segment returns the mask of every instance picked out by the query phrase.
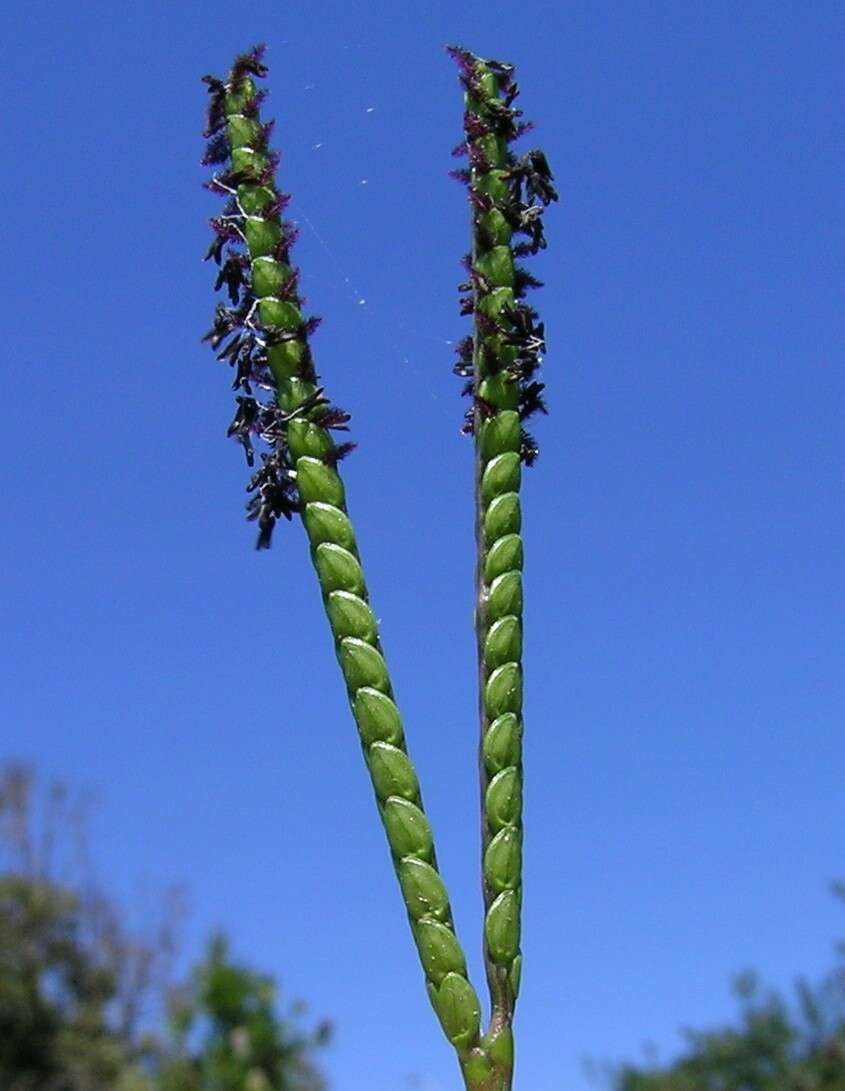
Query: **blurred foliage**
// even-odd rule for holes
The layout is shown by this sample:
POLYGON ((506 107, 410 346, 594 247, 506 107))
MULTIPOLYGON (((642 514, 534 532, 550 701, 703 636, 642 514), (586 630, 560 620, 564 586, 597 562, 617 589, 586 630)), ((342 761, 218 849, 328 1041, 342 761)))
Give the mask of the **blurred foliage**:
MULTIPOLYGON (((740 1006, 738 1025, 704 1031, 686 1030, 687 1047, 679 1058, 666 1066, 645 1066, 625 1065, 613 1074, 614 1091, 845 1091, 845 944, 838 944, 835 968, 816 985, 802 979, 796 983, 794 997, 788 1000, 775 991, 765 990, 754 973, 744 973, 735 979, 734 991, 740 1006)), ((841 898, 845 897, 845 889, 838 883, 833 891, 841 898)))
POLYGON ((109 1009, 117 995, 114 969, 94 955, 81 939, 80 900, 74 894, 31 876, 3 875, 0 879, 0 1086, 9 1091, 75 1091, 132 1086, 121 1081, 133 1075, 134 1051, 130 1035, 122 1032, 109 1017, 109 1009))
POLYGON ((185 984, 173 985, 172 975, 183 902, 178 891, 166 892, 158 904, 154 927, 130 930, 117 906, 97 885, 87 851, 87 804, 56 783, 39 797, 31 770, 16 764, 0 773, 0 1090, 5 1091, 322 1091, 323 1081, 313 1061, 314 1048, 328 1041, 328 1024, 307 1035, 298 1030, 302 1007, 278 1014, 274 979, 231 961, 224 937, 216 936, 185 984))
POLYGON ((206 959, 196 968, 192 985, 174 996, 171 1006, 172 1040, 177 1048, 162 1069, 161 1091, 316 1091, 324 1086, 309 1059, 312 1046, 322 1045, 329 1039, 329 1024, 321 1023, 311 1037, 294 1035, 291 1022, 279 1020, 275 1010, 275 985, 272 978, 230 961, 225 937, 217 936, 211 941, 206 959))

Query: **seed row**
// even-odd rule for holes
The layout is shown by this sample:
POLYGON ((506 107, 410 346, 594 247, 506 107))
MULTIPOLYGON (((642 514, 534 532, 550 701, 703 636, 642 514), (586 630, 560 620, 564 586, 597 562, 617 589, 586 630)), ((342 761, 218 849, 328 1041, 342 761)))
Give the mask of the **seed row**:
POLYGON ((232 72, 225 84, 218 84, 216 103, 227 138, 231 168, 220 184, 236 193, 233 217, 250 271, 242 278, 248 292, 244 323, 260 337, 258 368, 265 363, 275 389, 274 453, 290 499, 290 509, 302 515, 337 655, 431 1000, 446 1035, 464 1057, 477 1045, 480 1031, 480 1003, 467 975, 465 957, 457 940, 447 891, 438 871, 431 828, 424 812, 417 775, 407 752, 402 726, 367 589, 336 458, 337 449, 326 421, 327 411, 306 339, 309 331, 296 289, 296 274, 287 251, 290 235, 280 217, 280 198, 272 174, 274 163, 261 142, 263 129, 253 115, 256 91, 250 76, 263 74, 254 65, 248 73, 232 72))

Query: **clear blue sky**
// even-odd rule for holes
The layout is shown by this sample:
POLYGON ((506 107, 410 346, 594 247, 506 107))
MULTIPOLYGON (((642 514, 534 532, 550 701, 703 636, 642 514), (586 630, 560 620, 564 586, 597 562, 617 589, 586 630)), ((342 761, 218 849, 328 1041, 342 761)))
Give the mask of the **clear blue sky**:
POLYGON ((350 504, 462 935, 479 974, 469 443, 457 434, 462 407, 450 344, 467 331, 455 301, 468 225, 463 191, 445 176, 460 132, 461 96, 443 45, 451 40, 518 65, 524 107, 555 169, 563 200, 548 214, 549 251, 532 265, 547 285, 534 299, 547 323, 549 418, 537 422, 543 455, 527 479, 527 858, 524 990, 519 1010, 519 1086, 534 1091, 584 1091, 583 1057, 619 1061, 652 1040, 665 1055, 678 1046, 677 1027, 729 1018, 728 975, 751 964, 778 985, 824 969, 845 922, 826 885, 845 871, 843 624, 843 7, 837 3, 448 3, 20 4, 5 18, 3 74, 6 283, 3 574, 2 751, 101 792, 95 847, 105 882, 128 902, 140 885, 185 880, 192 891, 191 949, 218 923, 231 932, 238 950, 338 1024, 327 1065, 335 1091, 452 1091, 459 1080, 424 995, 299 526, 281 527, 272 551, 258 555, 241 512, 245 474, 241 452, 223 437, 231 408, 228 373, 199 342, 213 307, 205 219, 218 207, 201 188, 202 72, 224 73, 233 52, 266 39, 283 182, 303 231, 296 252, 311 310, 325 316, 313 349, 333 400, 351 410, 359 451, 345 464, 350 504))

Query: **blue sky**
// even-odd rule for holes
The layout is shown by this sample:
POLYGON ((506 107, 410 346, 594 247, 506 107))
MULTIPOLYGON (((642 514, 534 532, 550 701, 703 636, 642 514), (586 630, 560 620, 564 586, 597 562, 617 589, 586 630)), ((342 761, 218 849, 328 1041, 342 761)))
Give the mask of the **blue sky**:
POLYGON ((461 932, 480 984, 472 610, 471 446, 457 433, 462 410, 451 345, 467 331, 455 302, 468 226, 463 190, 446 177, 460 132, 461 99, 446 42, 517 63, 524 107, 555 170, 562 198, 546 217, 550 247, 531 267, 547 284, 533 300, 547 322, 550 417, 536 424, 543 455, 525 483, 527 629, 525 974, 518 1021, 520 1086, 538 1091, 588 1088, 583 1061, 635 1058, 646 1041, 670 1056, 680 1027, 729 1018, 728 975, 752 964, 777 985, 824 970, 844 921, 827 885, 845 872, 842 487, 843 351, 843 9, 838 3, 478 3, 245 5, 30 3, 5 16, 7 401, 4 454, 2 757, 18 757, 100 792, 95 848, 105 883, 130 904, 141 886, 186 881, 193 901, 189 951, 217 924, 231 932, 236 949, 338 1025, 326 1065, 335 1091, 448 1091, 459 1082, 422 987, 299 526, 281 527, 271 552, 257 555, 241 510, 245 473, 240 451, 223 437, 232 405, 227 372, 199 342, 213 308, 205 221, 217 206, 201 188, 203 72, 224 73, 233 53, 265 39, 283 183, 302 231, 296 252, 311 310, 325 316, 313 349, 332 399, 351 410, 358 451, 345 464, 350 506, 461 932))

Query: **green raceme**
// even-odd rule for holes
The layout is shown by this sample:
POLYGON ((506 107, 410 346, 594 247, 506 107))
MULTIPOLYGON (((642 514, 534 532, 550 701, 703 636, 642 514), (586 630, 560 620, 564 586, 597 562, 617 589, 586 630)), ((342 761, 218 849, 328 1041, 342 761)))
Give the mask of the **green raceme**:
POLYGON ((293 233, 280 215, 286 201, 274 178, 275 157, 268 152, 258 113, 260 102, 254 80, 266 74, 259 50, 238 59, 225 82, 207 79, 211 96, 208 134, 224 166, 209 185, 228 199, 224 215, 212 221, 216 236, 210 254, 220 267, 219 284, 238 284, 230 294, 231 307, 219 308, 209 338, 236 370, 236 386, 243 390, 231 431, 242 443, 252 464, 254 438, 268 440, 260 481, 252 480, 250 514, 260 522, 259 545, 266 545, 278 516, 299 513, 304 524, 364 754, 432 999, 448 1037, 463 1050, 478 1040, 480 1010, 455 933, 446 889, 438 873, 431 830, 423 809, 417 776, 406 750, 403 731, 367 590, 337 464, 339 452, 331 430, 346 427, 348 416, 328 405, 318 381, 308 342, 315 325, 303 317, 290 250, 293 233), (274 399, 261 403, 253 391, 269 386, 274 399))
POLYGON ((544 247, 539 213, 554 195, 546 162, 538 151, 517 160, 507 148, 520 132, 511 67, 454 50, 467 94, 465 149, 471 162, 466 175, 473 207, 473 248, 462 311, 475 315, 475 332, 461 347, 458 371, 467 378, 472 403, 464 429, 475 434, 477 466, 478 592, 477 626, 480 661, 484 830, 485 952, 493 1006, 490 1028, 482 1034, 480 1004, 455 933, 448 895, 437 865, 431 828, 424 811, 418 778, 406 748, 403 729, 366 584, 338 463, 355 446, 344 438, 350 416, 329 402, 317 374, 309 343, 319 321, 305 316, 291 253, 296 231, 284 215, 289 198, 276 185, 277 156, 269 149, 270 126, 262 122, 260 80, 267 75, 261 46, 237 58, 225 80, 204 76, 209 92, 206 163, 215 169, 207 187, 225 200, 221 213, 210 220, 215 234, 206 257, 217 265, 215 288, 226 292, 205 339, 233 371, 237 410, 227 432, 242 445, 249 468, 247 515, 258 524, 258 548, 268 548, 278 519, 302 519, 339 663, 432 1004, 447 1038, 457 1051, 466 1085, 472 1091, 506 1091, 511 1087, 513 1060, 511 1022, 518 985, 521 860, 522 549, 519 492, 522 466, 533 461, 537 449, 521 422, 543 402, 534 375, 543 346, 542 326, 521 299, 530 280, 516 262, 523 251, 544 247), (515 234, 529 241, 514 245, 515 234))
POLYGON ((519 259, 545 248, 542 216, 546 205, 558 198, 544 154, 536 149, 518 158, 509 147, 527 128, 514 105, 518 92, 512 66, 476 57, 461 48, 452 49, 465 91, 465 143, 457 150, 469 157, 468 169, 456 173, 468 187, 472 226, 472 250, 465 260, 468 274, 460 311, 473 317, 473 333, 459 344, 455 372, 466 380, 464 393, 472 399, 463 430, 474 435, 476 462, 476 630, 478 647, 484 915, 484 954, 492 1007, 490 1036, 502 1038, 500 1071, 506 1087, 512 1071, 510 1032, 521 975, 520 930, 522 883, 522 548, 520 492, 522 465, 532 465, 539 451, 523 422, 536 412, 546 411, 537 374, 545 347, 543 324, 525 300, 527 290, 540 284, 519 265, 519 259))

